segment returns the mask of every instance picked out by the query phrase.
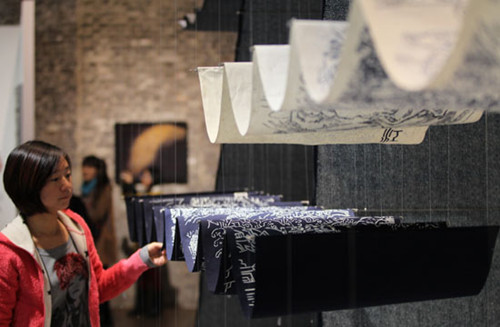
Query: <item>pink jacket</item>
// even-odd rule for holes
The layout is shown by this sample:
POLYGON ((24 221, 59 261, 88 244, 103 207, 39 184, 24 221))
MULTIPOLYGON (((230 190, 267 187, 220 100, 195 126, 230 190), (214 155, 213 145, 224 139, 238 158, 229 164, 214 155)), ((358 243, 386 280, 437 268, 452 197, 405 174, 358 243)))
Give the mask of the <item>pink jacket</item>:
MULTIPOLYGON (((19 215, 0 232, 0 326, 51 326, 51 308, 50 285, 43 270, 39 256, 27 227, 19 215)), ((99 315, 99 303, 104 302, 118 295, 131 286, 148 267, 141 259, 138 250, 127 259, 123 259, 105 271, 97 252, 89 228, 80 216, 68 209, 59 213, 60 218, 67 228, 74 240, 79 252, 86 258, 89 269, 89 305, 90 321, 93 326, 100 326, 99 315)))

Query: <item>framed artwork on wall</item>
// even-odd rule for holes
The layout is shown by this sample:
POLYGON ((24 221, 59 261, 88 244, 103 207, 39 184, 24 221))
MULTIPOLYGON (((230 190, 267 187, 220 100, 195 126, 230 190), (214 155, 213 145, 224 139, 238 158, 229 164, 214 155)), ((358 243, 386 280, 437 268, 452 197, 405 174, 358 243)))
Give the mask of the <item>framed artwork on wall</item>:
POLYGON ((148 174, 154 184, 179 183, 187 183, 187 123, 171 122, 149 123, 140 122, 142 123, 119 123, 115 124, 115 154, 116 168, 115 178, 117 183, 123 182, 125 176, 131 179, 129 182, 138 183, 148 174))

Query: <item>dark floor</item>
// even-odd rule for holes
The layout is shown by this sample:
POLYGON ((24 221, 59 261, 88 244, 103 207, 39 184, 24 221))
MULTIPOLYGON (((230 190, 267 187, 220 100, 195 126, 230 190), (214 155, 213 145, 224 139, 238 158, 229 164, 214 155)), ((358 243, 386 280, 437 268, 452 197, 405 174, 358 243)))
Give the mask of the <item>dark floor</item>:
POLYGON ((130 326, 131 327, 147 327, 151 326, 174 327, 195 327, 196 315, 196 310, 189 310, 177 308, 167 308, 163 310, 161 314, 155 317, 149 317, 142 315, 129 314, 129 310, 122 310, 116 309, 112 311, 114 323, 114 327, 130 326))

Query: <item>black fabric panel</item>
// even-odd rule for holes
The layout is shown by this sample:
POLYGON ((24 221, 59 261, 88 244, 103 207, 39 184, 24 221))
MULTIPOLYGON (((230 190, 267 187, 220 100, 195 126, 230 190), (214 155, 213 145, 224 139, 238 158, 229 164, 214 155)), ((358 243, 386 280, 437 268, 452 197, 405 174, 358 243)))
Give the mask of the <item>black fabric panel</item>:
POLYGON ((347 20, 348 13, 349 9, 349 5, 350 1, 348 0, 326 0, 324 6, 324 10, 323 19, 328 20, 347 20))
POLYGON ((420 230, 354 230, 338 233, 265 236, 256 238, 256 278, 254 316, 261 316, 303 312, 345 309, 426 300, 474 295, 480 292, 487 278, 498 232, 498 226, 493 227, 467 227, 420 230))
POLYGON ((217 178, 216 190, 222 192, 233 189, 245 189, 266 192, 272 194, 283 195, 283 201, 294 201, 309 200, 312 205, 315 201, 314 191, 315 187, 316 148, 312 146, 286 145, 260 145, 256 144, 242 145, 227 144, 222 146, 221 155, 217 178))
POLYGON ((239 18, 244 0, 205 0, 201 9, 196 11, 196 19, 194 24, 189 24, 186 29, 190 30, 205 31, 238 31, 239 25, 239 18))
POLYGON ((236 52, 236 61, 251 61, 251 53, 250 46, 257 44, 284 44, 288 43, 288 22, 291 18, 310 19, 322 19, 323 15, 323 0, 245 0, 243 6, 240 19, 240 27, 238 35, 238 42, 236 52))

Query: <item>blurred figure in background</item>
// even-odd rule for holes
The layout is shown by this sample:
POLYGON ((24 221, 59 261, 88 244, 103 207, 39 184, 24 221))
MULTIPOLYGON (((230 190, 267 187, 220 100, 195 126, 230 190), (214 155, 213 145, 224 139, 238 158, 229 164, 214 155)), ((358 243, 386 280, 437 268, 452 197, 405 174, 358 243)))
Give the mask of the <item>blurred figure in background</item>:
MULTIPOLYGON (((88 215, 88 219, 91 223, 93 235, 97 251, 105 268, 113 265, 117 261, 116 238, 113 213, 112 190, 110 180, 107 174, 107 167, 104 160, 93 155, 89 155, 84 158, 82 164, 82 174, 83 182, 81 188, 81 197, 88 215)), ((113 320, 108 301, 100 305, 101 324, 104 326, 113 326, 113 320)))
POLYGON ((120 177, 121 181, 122 191, 125 196, 136 195, 150 195, 161 194, 160 179, 160 174, 161 174, 157 168, 151 166, 144 169, 137 176, 138 181, 136 184, 136 178, 133 173, 129 170, 125 170, 121 172, 120 177))

